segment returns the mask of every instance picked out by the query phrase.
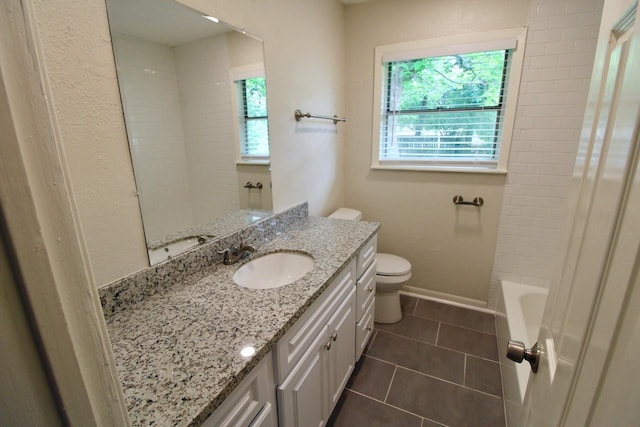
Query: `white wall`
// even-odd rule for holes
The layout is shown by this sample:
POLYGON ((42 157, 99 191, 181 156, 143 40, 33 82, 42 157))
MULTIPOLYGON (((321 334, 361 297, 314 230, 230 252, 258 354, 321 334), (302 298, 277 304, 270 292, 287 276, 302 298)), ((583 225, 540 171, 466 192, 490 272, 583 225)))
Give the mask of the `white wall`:
POLYGON ((127 120, 127 128, 135 171, 146 236, 149 241, 159 240, 177 231, 191 227, 195 218, 191 200, 198 199, 192 196, 189 165, 185 143, 182 115, 183 107, 174 48, 121 34, 114 34, 112 38, 118 69, 118 79, 121 90, 123 106, 127 120))
MULTIPOLYGON (((97 284, 102 285, 148 266, 145 243, 120 103, 104 1, 35 0, 35 13, 58 120, 83 230, 97 284)), ((345 65, 343 7, 337 0, 306 2, 295 0, 280 0, 276 2, 256 2, 252 0, 191 0, 184 3, 264 38, 265 62, 269 94, 270 131, 274 209, 281 210, 305 200, 309 201, 311 214, 327 213, 330 209, 343 203, 343 159, 344 127, 308 122, 297 125, 292 115, 297 108, 323 114, 345 114, 344 71, 345 65)))
POLYGON ((393 253, 407 258, 412 264, 411 290, 432 295, 444 294, 448 297, 482 305, 487 302, 505 176, 501 175, 370 170, 373 102, 374 47, 379 45, 465 33, 526 26, 530 0, 449 1, 423 0, 380 0, 346 7, 347 63, 347 132, 345 176, 346 205, 363 211, 364 218, 382 222, 378 246, 380 251, 393 253), (486 204, 480 209, 466 206, 456 207, 451 201, 457 193, 467 199, 482 196, 486 204))
POLYGON ((508 280, 536 286, 548 287, 551 279, 558 244, 565 217, 565 208, 583 120, 594 57, 603 0, 532 0, 528 24, 529 33, 513 139, 501 214, 489 301, 491 308, 496 306, 499 280, 508 280))

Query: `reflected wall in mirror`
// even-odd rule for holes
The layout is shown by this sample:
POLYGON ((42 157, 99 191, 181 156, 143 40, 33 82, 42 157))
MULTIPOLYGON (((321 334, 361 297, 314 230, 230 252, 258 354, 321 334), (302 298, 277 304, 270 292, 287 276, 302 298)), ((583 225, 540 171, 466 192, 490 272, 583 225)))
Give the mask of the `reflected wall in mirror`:
POLYGON ((265 80, 262 42, 232 27, 170 0, 107 0, 108 15, 126 125, 151 265, 212 239, 226 235, 269 215, 272 208, 269 162, 265 80))

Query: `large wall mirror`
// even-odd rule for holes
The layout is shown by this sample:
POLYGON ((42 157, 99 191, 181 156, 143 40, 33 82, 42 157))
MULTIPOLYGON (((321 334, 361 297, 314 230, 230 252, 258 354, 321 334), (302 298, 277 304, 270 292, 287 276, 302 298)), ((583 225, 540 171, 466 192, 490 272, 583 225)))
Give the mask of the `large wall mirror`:
POLYGON ((108 16, 127 131, 150 260, 152 265, 215 237, 221 237, 269 215, 272 208, 263 48, 261 40, 171 0, 107 0, 108 16))

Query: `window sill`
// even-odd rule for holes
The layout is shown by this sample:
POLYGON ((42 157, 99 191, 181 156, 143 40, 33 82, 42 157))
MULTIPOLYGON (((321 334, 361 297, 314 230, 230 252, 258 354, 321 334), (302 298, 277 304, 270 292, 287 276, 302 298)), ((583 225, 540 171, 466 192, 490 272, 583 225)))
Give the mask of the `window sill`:
POLYGON ((236 161, 236 165, 252 165, 269 166, 270 164, 270 160, 254 160, 242 159, 244 160, 240 160, 236 161))
POLYGON ((507 174, 507 169, 495 169, 482 166, 474 166, 470 165, 458 166, 453 166, 421 165, 413 165, 399 164, 379 165, 371 165, 371 169, 380 170, 395 170, 406 171, 429 172, 465 173, 484 174, 490 174, 503 175, 507 174))

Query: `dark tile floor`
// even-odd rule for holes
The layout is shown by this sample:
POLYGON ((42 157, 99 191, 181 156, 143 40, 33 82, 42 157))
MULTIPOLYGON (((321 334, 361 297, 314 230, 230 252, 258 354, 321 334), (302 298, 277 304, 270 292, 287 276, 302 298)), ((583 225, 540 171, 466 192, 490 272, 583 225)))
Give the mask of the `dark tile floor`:
POLYGON ((409 426, 422 427, 443 426, 496 427, 505 426, 500 372, 493 315, 403 295, 401 299, 404 315, 402 321, 388 325, 375 323, 376 329, 344 392, 329 421, 329 426, 342 427, 400 427, 409 426))

